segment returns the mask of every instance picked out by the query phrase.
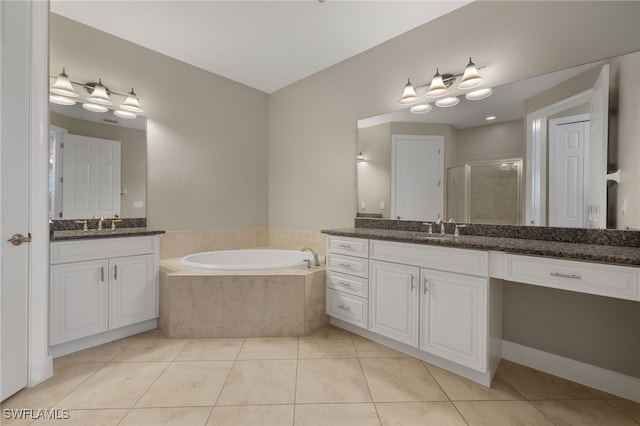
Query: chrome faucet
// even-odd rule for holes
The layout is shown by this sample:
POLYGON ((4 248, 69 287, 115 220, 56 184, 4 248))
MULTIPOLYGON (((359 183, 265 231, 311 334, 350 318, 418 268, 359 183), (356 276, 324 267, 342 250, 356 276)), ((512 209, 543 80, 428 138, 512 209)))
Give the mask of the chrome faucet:
POLYGON ((308 251, 312 253, 314 260, 315 265, 313 266, 320 266, 319 254, 312 249, 308 247, 304 247, 300 250, 303 251, 308 251))

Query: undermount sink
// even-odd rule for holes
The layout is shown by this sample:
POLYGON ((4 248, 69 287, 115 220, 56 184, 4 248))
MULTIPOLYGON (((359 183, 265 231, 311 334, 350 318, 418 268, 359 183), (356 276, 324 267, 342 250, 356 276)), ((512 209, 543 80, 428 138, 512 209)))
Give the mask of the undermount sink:
POLYGON ((414 237, 421 239, 432 240, 436 240, 451 239, 456 238, 456 236, 452 234, 446 234, 434 233, 430 234, 421 232, 416 232, 415 234, 414 232, 414 237))

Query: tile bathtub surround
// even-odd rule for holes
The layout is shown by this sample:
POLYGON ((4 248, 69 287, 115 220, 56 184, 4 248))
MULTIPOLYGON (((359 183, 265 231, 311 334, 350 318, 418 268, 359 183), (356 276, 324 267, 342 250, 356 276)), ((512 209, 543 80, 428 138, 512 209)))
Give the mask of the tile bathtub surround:
POLYGON ((488 388, 340 329, 325 327, 306 337, 253 338, 170 339, 155 330, 54 359, 54 377, 35 387, 23 390, 2 403, 2 409, 68 409, 70 418, 66 420, 17 420, 2 418, 2 425, 176 425, 185 426, 224 425, 229 426, 284 425, 487 425, 567 425, 638 426, 640 422, 640 404, 619 398, 507 361, 502 362, 492 387, 488 388))
POLYGON ((178 231, 168 231, 160 237, 160 259, 165 259, 179 257, 183 257, 190 254, 202 252, 221 250, 248 249, 269 246, 269 240, 268 229, 265 227, 244 227, 240 228, 206 229, 178 231))
POLYGON ((159 328, 168 336, 174 338, 301 336, 309 334, 328 323, 328 319, 324 313, 325 303, 325 269, 294 269, 289 272, 250 271, 245 273, 213 272, 202 270, 191 273, 176 266, 179 259, 166 259, 161 262, 160 281, 160 303, 159 328), (203 275, 193 274, 199 272, 203 275))

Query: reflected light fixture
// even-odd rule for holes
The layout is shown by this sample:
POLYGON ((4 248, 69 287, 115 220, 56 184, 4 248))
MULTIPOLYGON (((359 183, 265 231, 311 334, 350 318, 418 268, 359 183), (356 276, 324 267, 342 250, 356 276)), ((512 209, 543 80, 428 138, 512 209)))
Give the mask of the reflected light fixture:
MULTIPOLYGON (((438 67, 430 83, 416 86, 412 85, 409 78, 403 90, 402 96, 398 102, 402 105, 411 105, 410 112, 418 114, 429 112, 433 109, 429 103, 424 103, 418 104, 420 97, 415 90, 421 88, 426 88, 424 95, 428 98, 442 98, 435 101, 436 106, 441 107, 451 107, 457 105, 460 101, 459 95, 449 96, 451 86, 457 79, 461 77, 460 81, 455 89, 462 90, 474 89, 483 84, 485 80, 481 77, 478 70, 485 67, 477 67, 473 62, 471 56, 463 72, 458 74, 441 74, 438 67)), ((476 100, 483 99, 491 95, 493 92, 491 88, 484 88, 472 91, 465 94, 465 98, 469 100, 476 100)))
POLYGON ((469 89, 477 87, 484 83, 484 79, 480 75, 470 56, 469 61, 466 67, 460 83, 456 86, 460 89, 469 89))
POLYGON ((365 158, 362 152, 360 151, 358 155, 357 156, 357 162, 361 162, 365 161, 365 158))
POLYGON ((139 99, 133 89, 128 93, 117 92, 106 87, 100 78, 98 83, 93 82, 83 83, 71 80, 67 74, 64 67, 62 71, 57 77, 50 76, 56 80, 50 87, 50 102, 62 105, 73 105, 77 102, 81 102, 84 109, 92 112, 103 113, 109 110, 108 106, 114 105, 114 101, 110 98, 114 95, 121 96, 125 98, 124 102, 112 113, 121 118, 132 119, 136 118, 138 113, 142 113, 144 111, 140 105, 139 99), (84 100, 74 98, 80 98, 80 94, 76 90, 74 85, 84 88, 87 94, 84 100))

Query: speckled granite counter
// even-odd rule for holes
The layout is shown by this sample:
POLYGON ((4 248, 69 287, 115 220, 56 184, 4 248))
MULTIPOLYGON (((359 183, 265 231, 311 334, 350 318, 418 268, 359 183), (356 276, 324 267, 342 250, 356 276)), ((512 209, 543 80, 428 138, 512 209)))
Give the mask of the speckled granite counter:
POLYGON ((355 227, 342 229, 322 230, 321 232, 329 235, 412 243, 481 250, 500 251, 510 253, 604 263, 640 266, 640 247, 592 244, 517 238, 511 238, 476 235, 463 235, 456 237, 450 234, 442 237, 438 234, 429 235, 425 232, 406 230, 355 227))
POLYGON ((100 231, 93 229, 85 232, 81 230, 66 230, 54 231, 49 241, 81 240, 84 239, 111 238, 131 237, 138 236, 144 236, 160 234, 164 234, 165 230, 156 230, 144 227, 135 227, 133 228, 122 228, 113 230, 109 229, 101 230, 100 231))

